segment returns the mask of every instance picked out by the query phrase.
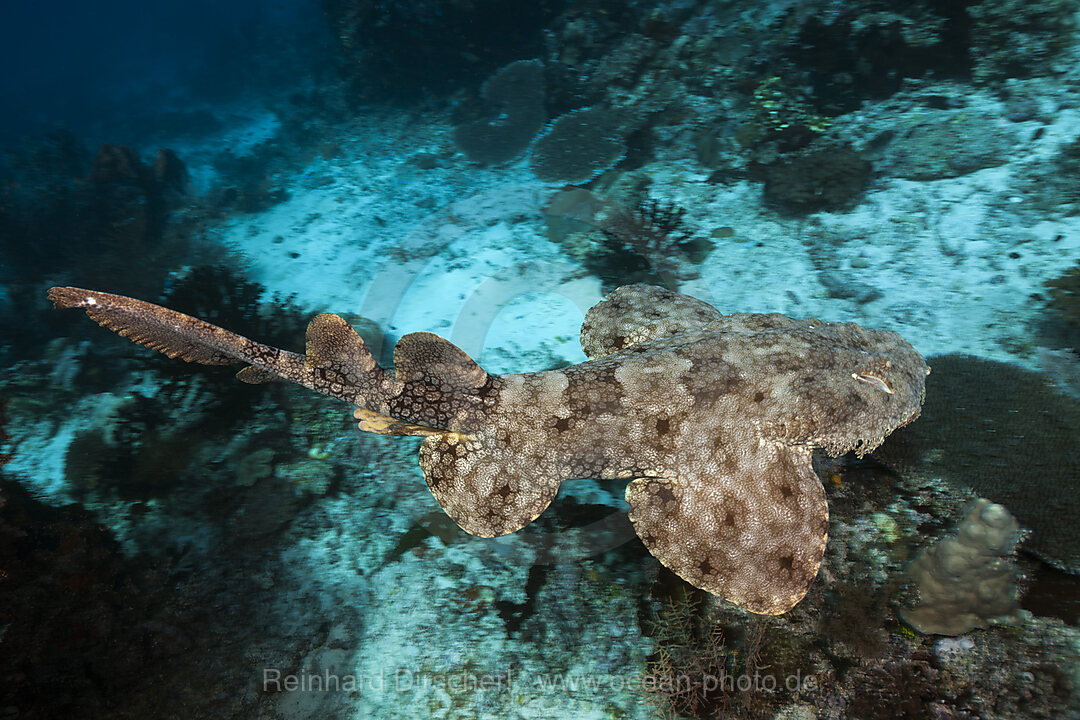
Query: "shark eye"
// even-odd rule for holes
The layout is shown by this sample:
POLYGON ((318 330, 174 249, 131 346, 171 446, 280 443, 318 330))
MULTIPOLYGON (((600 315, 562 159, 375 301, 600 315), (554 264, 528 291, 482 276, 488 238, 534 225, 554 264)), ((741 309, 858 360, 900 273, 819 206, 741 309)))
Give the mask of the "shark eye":
POLYGON ((894 392, 890 385, 882 378, 872 373, 853 373, 852 377, 857 380, 874 386, 891 395, 894 392))

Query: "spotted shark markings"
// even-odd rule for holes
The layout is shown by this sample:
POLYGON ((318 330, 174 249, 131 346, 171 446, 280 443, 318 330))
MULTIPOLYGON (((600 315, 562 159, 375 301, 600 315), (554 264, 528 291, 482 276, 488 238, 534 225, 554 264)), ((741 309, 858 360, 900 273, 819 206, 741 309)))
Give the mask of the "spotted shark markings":
POLYGON ((632 284, 615 290, 586 314, 580 336, 588 362, 557 370, 490 376, 463 351, 437 335, 420 331, 402 337, 395 349, 393 370, 380 367, 358 334, 337 314, 318 314, 307 327, 305 355, 269 347, 190 316, 128 297, 70 287, 53 287, 48 293, 57 308, 81 308, 100 325, 169 356, 204 364, 245 364, 237 377, 250 384, 284 379, 353 404, 361 431, 423 437, 419 459, 430 491, 447 514, 468 533, 488 538, 518 531, 542 514, 567 478, 626 479, 630 518, 645 547, 662 563, 690 583, 758 614, 781 614, 800 601, 817 575, 828 537, 828 510, 824 491, 811 466, 811 451, 869 453, 892 431, 918 417, 929 370, 922 356, 896 333, 773 314, 724 314, 697 299, 656 287, 632 284))

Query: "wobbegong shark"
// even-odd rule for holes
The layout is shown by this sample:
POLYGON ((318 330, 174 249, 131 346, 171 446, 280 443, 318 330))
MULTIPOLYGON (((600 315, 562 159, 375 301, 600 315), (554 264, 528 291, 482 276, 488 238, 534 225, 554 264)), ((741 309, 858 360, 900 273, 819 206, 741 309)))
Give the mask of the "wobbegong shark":
POLYGON ((538 517, 551 503, 563 481, 574 477, 629 481, 625 493, 632 525, 650 553, 687 582, 760 615, 784 614, 804 597, 816 576, 826 548, 829 515, 824 489, 812 468, 811 451, 867 453, 920 413, 928 368, 923 357, 898 334, 852 324, 795 319, 779 314, 725 314, 698 299, 657 287, 632 285, 618 288, 585 314, 580 341, 588 361, 561 369, 505 375, 490 375, 462 350, 438 335, 420 331, 403 336, 394 349, 392 370, 380 366, 355 330, 337 314, 321 313, 308 324, 304 355, 268 346, 187 315, 132 298, 73 287, 53 287, 47 294, 57 308, 80 308, 101 325, 170 357, 210 365, 245 364, 236 377, 247 383, 288 380, 355 406, 360 430, 391 435, 424 436, 418 458, 429 489, 443 510, 467 533, 485 538, 517 532, 538 517))

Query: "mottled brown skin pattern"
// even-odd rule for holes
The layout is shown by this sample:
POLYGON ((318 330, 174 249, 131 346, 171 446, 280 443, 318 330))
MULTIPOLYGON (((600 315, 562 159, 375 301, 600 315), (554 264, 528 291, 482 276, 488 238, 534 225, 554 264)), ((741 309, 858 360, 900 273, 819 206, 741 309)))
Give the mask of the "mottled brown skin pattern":
POLYGON ((486 538, 515 532, 539 516, 567 478, 627 479, 631 521, 648 550, 686 581, 757 613, 780 614, 803 598, 820 566, 827 538, 828 512, 824 492, 810 465, 811 450, 869 452, 893 430, 918 416, 928 369, 922 357, 896 333, 778 315, 725 315, 694 298, 639 284, 618 289, 587 313, 581 342, 590 362, 559 370, 491 377, 462 351, 438 336, 420 332, 403 337, 396 348, 394 373, 380 369, 356 333, 337 315, 319 314, 308 329, 306 356, 269 348, 193 318, 129 298, 73 288, 53 288, 49 294, 58 307, 80 307, 101 324, 167 354, 206 363, 248 362, 240 377, 250 383, 283 378, 355 404, 362 431, 425 436, 419 459, 432 494, 464 530, 486 538))

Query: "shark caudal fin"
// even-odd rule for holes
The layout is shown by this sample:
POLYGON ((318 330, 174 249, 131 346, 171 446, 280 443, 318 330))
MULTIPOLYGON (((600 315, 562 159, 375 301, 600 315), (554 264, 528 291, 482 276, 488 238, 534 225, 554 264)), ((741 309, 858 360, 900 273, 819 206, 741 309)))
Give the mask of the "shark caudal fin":
POLYGON ((48 292, 48 297, 58 309, 76 308, 83 309, 89 317, 100 325, 136 343, 158 351, 170 357, 207 365, 222 365, 237 364, 246 360, 238 355, 246 339, 198 319, 140 300, 118 295, 72 287, 53 287, 48 292))
POLYGON ((401 391, 402 384, 396 381, 378 365, 358 334, 340 317, 330 314, 319 314, 308 326, 306 356, 259 343, 196 318, 150 303, 124 296, 71 287, 52 287, 47 294, 57 308, 80 308, 97 323, 137 343, 161 352, 169 357, 209 365, 248 364, 237 376, 241 381, 254 384, 278 380, 287 380, 374 411, 385 411, 388 401, 401 391))

